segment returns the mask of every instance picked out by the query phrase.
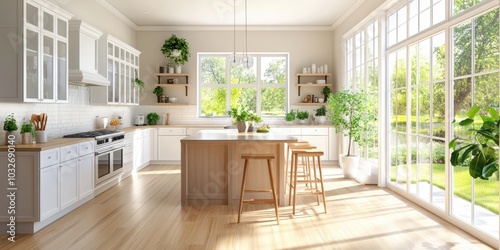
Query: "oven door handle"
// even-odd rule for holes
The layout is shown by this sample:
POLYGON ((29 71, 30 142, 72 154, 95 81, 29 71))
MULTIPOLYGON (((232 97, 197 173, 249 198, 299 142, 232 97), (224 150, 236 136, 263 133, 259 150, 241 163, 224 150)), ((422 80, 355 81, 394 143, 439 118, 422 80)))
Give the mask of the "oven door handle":
POLYGON ((111 153, 111 152, 119 150, 124 148, 124 146, 114 147, 116 146, 111 146, 111 147, 104 149, 106 150, 101 151, 97 151, 95 152, 95 156, 101 155, 104 154, 111 153))

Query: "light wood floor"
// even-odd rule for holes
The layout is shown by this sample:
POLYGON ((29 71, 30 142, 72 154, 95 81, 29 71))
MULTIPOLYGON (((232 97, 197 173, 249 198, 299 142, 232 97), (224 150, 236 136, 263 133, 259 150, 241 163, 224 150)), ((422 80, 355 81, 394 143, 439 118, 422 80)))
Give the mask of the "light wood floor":
POLYGON ((328 214, 323 214, 323 206, 317 206, 314 197, 301 196, 298 200, 300 204, 295 216, 291 216, 291 207, 280 207, 280 225, 276 224, 272 205, 249 205, 245 207, 241 224, 236 224, 238 206, 180 206, 180 171, 178 165, 152 165, 105 192, 71 213, 33 235, 18 235, 15 243, 8 242, 5 235, 1 236, 0 249, 215 249, 399 249, 491 249, 464 232, 415 205, 385 189, 370 185, 364 186, 354 181, 343 179, 339 168, 328 168, 325 172, 328 214))

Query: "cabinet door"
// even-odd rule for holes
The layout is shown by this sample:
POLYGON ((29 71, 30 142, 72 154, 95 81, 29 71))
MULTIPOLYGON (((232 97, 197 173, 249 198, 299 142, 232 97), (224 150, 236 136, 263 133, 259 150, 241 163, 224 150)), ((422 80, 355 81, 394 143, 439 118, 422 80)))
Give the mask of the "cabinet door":
POLYGON ((78 167, 77 160, 71 160, 73 161, 68 161, 61 164, 60 169, 60 186, 61 184, 60 190, 61 210, 65 209, 73 204, 78 201, 78 167))
POLYGON ((134 162, 133 166, 133 170, 136 171, 141 165, 144 157, 143 156, 143 150, 142 150, 144 139, 141 137, 139 137, 134 140, 133 162, 134 162))
POLYGON ((15 157, 15 162, 11 163, 10 162, 13 158, 8 156, 8 152, 0 152, 0 182, 0 208, 0 221, 4 222, 8 221, 8 218, 13 215, 11 210, 9 214, 9 206, 10 200, 9 196, 13 190, 9 190, 12 186, 9 177, 14 177, 9 169, 15 169, 15 183, 17 187, 15 191, 16 211, 15 210, 16 222, 30 222, 39 221, 39 182, 40 178, 39 159, 39 153, 35 152, 16 152, 15 157))
POLYGON ((158 136, 158 160, 176 161, 180 161, 181 159, 181 147, 180 140, 184 138, 186 136, 158 136))
POLYGON ((142 164, 147 164, 149 163, 151 159, 150 154, 151 156, 151 144, 150 133, 144 133, 142 148, 142 156, 143 156, 142 160, 142 164))
POLYGON ((311 144, 316 146, 318 150, 320 150, 324 152, 324 154, 321 158, 321 160, 327 160, 329 159, 328 140, 328 135, 322 136, 314 136, 302 135, 302 139, 303 141, 307 141, 311 144))
POLYGON ((93 195, 94 189, 94 155, 90 154, 79 158, 78 161, 78 188, 79 200, 80 200, 90 195, 93 195))
POLYGON ((25 18, 25 37, 26 41, 25 46, 25 63, 24 74, 25 78, 24 87, 24 102, 37 102, 41 99, 40 94, 40 85, 39 87, 41 69, 40 64, 40 47, 41 42, 40 35, 41 11, 39 6, 35 6, 26 1, 25 9, 26 13, 25 18))
POLYGON ((47 167, 40 170, 40 220, 42 221, 55 214, 60 211, 59 202, 59 165, 52 165, 54 166, 47 167))

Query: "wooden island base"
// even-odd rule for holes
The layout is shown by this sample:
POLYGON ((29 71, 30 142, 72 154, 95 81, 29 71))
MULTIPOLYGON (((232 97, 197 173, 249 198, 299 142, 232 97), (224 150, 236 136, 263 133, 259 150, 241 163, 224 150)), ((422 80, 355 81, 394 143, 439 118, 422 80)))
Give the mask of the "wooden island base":
MULTIPOLYGON (((273 162, 275 180, 274 180, 280 206, 285 206, 286 176, 285 143, 296 142, 296 138, 288 135, 272 133, 239 133, 235 130, 212 131, 206 130, 187 137, 181 140, 181 205, 205 205, 210 204, 217 205, 234 205, 238 204, 240 196, 244 160, 240 159, 242 154, 274 154, 276 158, 273 162)), ((247 189, 269 189, 269 180, 266 160, 254 160, 249 163, 253 170, 248 173, 246 185, 247 189)), ((270 193, 247 194, 244 198, 268 198, 272 197, 270 193)))

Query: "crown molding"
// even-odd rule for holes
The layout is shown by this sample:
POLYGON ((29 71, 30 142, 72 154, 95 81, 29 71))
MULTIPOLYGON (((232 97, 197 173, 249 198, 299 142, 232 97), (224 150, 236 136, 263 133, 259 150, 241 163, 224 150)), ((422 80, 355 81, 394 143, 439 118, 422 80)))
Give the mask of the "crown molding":
MULTIPOLYGON (((231 25, 223 25, 217 26, 213 25, 209 26, 205 26, 201 25, 202 26, 137 26, 137 31, 233 31, 234 27, 231 25)), ((261 25, 257 26, 248 26, 248 31, 333 31, 332 26, 268 26, 261 25)), ((236 29, 243 31, 246 26, 236 26, 236 29)))
POLYGON ((129 26, 135 30, 139 29, 138 28, 137 24, 136 24, 124 15, 118 10, 110 4, 105 0, 94 0, 114 15, 119 19, 129 26))
POLYGON ((357 0, 346 12, 331 25, 331 29, 333 30, 337 28, 339 26, 346 20, 347 20, 349 16, 357 10, 366 0, 357 0))

